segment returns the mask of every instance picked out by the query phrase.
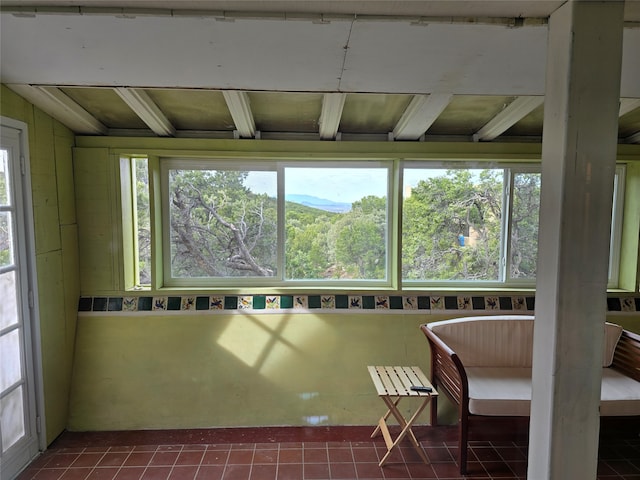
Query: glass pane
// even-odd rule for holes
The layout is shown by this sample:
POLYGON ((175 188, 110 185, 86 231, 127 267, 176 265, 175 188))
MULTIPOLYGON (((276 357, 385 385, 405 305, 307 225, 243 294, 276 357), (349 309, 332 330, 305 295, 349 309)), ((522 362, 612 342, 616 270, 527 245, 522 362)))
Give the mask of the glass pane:
POLYGON ((510 265, 510 279, 536 279, 536 274, 538 243, 538 232, 540 201, 541 174, 537 173, 518 173, 513 176, 513 205, 511 219, 511 242, 510 265))
POLYGON ((285 208, 286 254, 285 267, 287 279, 342 279, 381 280, 387 278, 387 210, 388 168, 304 168, 292 167, 285 169, 285 208))
POLYGON ((0 212, 0 266, 5 266, 12 265, 14 262, 13 248, 12 231, 12 216, 10 212, 0 212))
POLYGON ((0 424, 2 435, 2 447, 3 453, 25 436, 25 423, 23 405, 23 388, 20 386, 0 400, 0 424))
POLYGON ((3 392, 16 383, 20 381, 22 377, 21 368, 21 363, 20 340, 19 329, 14 329, 0 337, 0 363, 2 367, 0 370, 0 392, 3 392))
POLYGON ((137 224, 138 246, 138 266, 139 276, 138 283, 141 285, 150 285, 151 281, 151 243, 150 220, 149 191, 148 160, 145 158, 134 159, 136 184, 135 184, 137 224))
POLYGON ((220 277, 273 277, 276 273, 277 251, 277 173, 273 171, 246 171, 228 170, 177 169, 169 171, 169 197, 171 270, 173 278, 220 277))
POLYGON ((8 151, 4 149, 0 149, 0 205, 9 205, 9 187, 10 185, 9 178, 8 151))
POLYGON ((500 250, 502 206, 503 171, 498 169, 405 169, 403 191, 402 272, 404 280, 450 280, 454 281, 477 280, 500 280, 500 250))
POLYGON ((16 284, 16 271, 10 271, 0 274, 0 297, 3 301, 0 301, 0 331, 14 324, 18 323, 17 297, 16 284))

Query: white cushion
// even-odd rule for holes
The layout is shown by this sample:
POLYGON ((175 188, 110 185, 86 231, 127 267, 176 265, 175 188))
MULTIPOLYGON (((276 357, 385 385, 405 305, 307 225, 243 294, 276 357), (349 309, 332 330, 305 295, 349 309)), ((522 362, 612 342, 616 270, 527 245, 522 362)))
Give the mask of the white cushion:
POLYGON ((603 416, 627 416, 640 415, 640 382, 626 376, 618 371, 611 368, 604 368, 603 372, 600 413, 603 416))
MULTIPOLYGON (((426 326, 432 331, 457 354, 465 367, 532 367, 534 316, 524 315, 498 315, 496 316, 481 316, 460 318, 430 323, 426 326)), ((605 322, 605 330, 603 350, 603 368, 611 365, 616 346, 623 330, 621 326, 605 322)))
MULTIPOLYGON (((530 412, 531 388, 531 368, 513 368, 471 367, 465 369, 467 374, 469 389, 469 412, 476 415, 497 416, 529 416, 530 412)), ((603 368, 600 412, 601 416, 631 416, 640 415, 640 383, 611 368, 603 368)))
POLYGON ((529 416, 530 412, 531 388, 531 368, 487 367, 471 367, 465 369, 467 374, 469 389, 469 413, 477 415, 512 416, 529 416))
POLYGON ((457 354, 465 367, 531 367, 532 361, 533 316, 517 315, 503 315, 498 316, 470 317, 437 322, 427 325, 435 334, 457 354))

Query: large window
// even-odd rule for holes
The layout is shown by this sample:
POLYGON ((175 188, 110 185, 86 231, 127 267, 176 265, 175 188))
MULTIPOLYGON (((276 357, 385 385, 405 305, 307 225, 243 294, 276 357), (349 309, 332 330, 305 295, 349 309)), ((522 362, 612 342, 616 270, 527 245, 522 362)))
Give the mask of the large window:
POLYGON ((307 284, 369 282, 382 286, 388 284, 389 179, 391 174, 391 163, 329 164, 315 165, 300 163, 290 165, 266 162, 219 162, 168 159, 161 161, 164 215, 163 219, 165 285, 229 285, 240 276, 246 284, 275 285, 293 281, 307 284))
MULTIPOLYGON (((136 284, 151 285, 151 265, 162 266, 153 287, 210 287, 276 286, 415 289, 457 285, 462 288, 514 286, 534 288, 536 279, 541 178, 539 165, 509 164, 436 164, 432 162, 370 161, 302 161, 193 159, 163 158, 149 166, 145 158, 131 158, 135 211, 136 284), (159 178, 161 189, 149 185, 149 177, 159 178), (152 194, 159 198, 155 210, 149 206, 152 194), (154 224, 156 228, 155 242, 150 233, 154 224), (153 243, 156 247, 153 260, 150 247, 153 243)), ((610 287, 617 287, 624 177, 624 167, 617 168, 612 219, 610 287)))

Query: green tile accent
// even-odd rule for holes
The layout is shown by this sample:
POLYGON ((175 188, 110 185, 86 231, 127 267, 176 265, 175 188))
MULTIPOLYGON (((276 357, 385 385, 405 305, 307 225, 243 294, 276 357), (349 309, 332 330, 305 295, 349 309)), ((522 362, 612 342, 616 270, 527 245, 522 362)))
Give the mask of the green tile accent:
MULTIPOLYGON (((291 295, 284 295, 280 297, 280 308, 282 309, 286 309, 293 308, 293 296, 291 295)), ((255 301, 255 296, 254 298, 254 303, 255 301)))
POLYGON ((167 310, 180 310, 181 308, 181 297, 168 297, 167 306, 167 310))
POLYGON ((227 310, 231 309, 233 310, 237 309, 238 305, 238 297, 236 296, 229 296, 224 298, 224 309, 227 310))
POLYGON ((375 309, 375 297, 373 296, 362 296, 362 308, 365 309, 375 309))
POLYGON ((313 295, 308 297, 308 308, 313 309, 317 309, 321 308, 321 297, 316 295, 313 295))
POLYGON ((253 309, 265 309, 266 303, 266 296, 262 295, 255 295, 257 296, 253 296, 253 309))
POLYGON ((397 309, 402 310, 403 308, 403 298, 400 296, 392 296, 390 297, 389 298, 389 305, 390 309, 397 309))
POLYGON ((335 307, 338 309, 347 309, 349 306, 349 297, 346 295, 336 295, 335 298, 335 307))
POLYGON ((423 310, 421 309, 429 310, 430 308, 430 297, 426 296, 419 296, 418 299, 418 309, 423 310))
POLYGON ((151 311, 152 307, 152 297, 140 297, 138 300, 138 311, 151 311))
POLYGON ((196 296, 196 310, 208 310, 209 308, 209 297, 198 296, 197 298, 196 296))

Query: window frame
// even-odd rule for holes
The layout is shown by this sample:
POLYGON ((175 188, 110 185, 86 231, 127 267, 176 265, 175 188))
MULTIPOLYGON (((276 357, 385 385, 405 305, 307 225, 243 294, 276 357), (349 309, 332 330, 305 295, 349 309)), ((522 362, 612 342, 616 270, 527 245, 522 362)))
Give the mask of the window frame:
MULTIPOLYGON (((502 203, 509 213, 503 217, 508 226, 502 228, 501 281, 425 281, 402 280, 402 230, 403 180, 405 170, 409 168, 448 169, 483 169, 498 168, 509 172, 503 177, 511 191, 513 187, 513 175, 519 173, 541 173, 541 164, 533 160, 522 162, 496 159, 490 160, 454 160, 387 158, 338 160, 334 158, 318 159, 298 158, 218 157, 202 152, 196 157, 176 155, 167 151, 155 155, 140 153, 119 153, 122 187, 123 217, 123 231, 124 251, 133 253, 124 257, 125 290, 197 289, 204 290, 218 289, 231 290, 247 287, 269 290, 273 288, 319 290, 327 289, 360 291, 422 291, 438 289, 453 290, 519 289, 535 290, 536 279, 509 279, 509 253, 513 196, 503 188, 503 195, 507 197, 509 203, 502 203), (167 267, 165 253, 169 246, 165 225, 166 206, 165 175, 161 173, 163 163, 168 159, 178 160, 182 166, 199 162, 208 166, 233 165, 237 170, 239 164, 244 162, 252 166, 249 170, 267 166, 278 171, 278 194, 283 200, 278 202, 278 216, 283 219, 278 226, 278 275, 274 277, 230 277, 216 281, 188 278, 181 282, 167 281, 167 267), (356 167, 385 165, 388 169, 386 253, 387 277, 385 281, 367 280, 324 280, 284 279, 284 229, 284 168, 302 165, 312 167, 356 167), (138 272, 138 252, 131 234, 137 220, 134 215, 135 175, 133 161, 142 157, 148 158, 151 236, 151 285, 139 285, 131 272, 138 272)), ((608 289, 619 288, 624 223, 626 164, 622 161, 616 164, 612 217, 608 289)))
POLYGON ((392 160, 359 160, 355 161, 317 160, 293 160, 253 159, 195 158, 164 156, 159 158, 160 194, 162 207, 161 224, 163 274, 161 278, 161 287, 176 288, 190 288, 279 287, 328 288, 345 289, 389 289, 397 286, 394 267, 393 244, 392 223, 394 207, 393 192, 394 164, 392 160), (174 277, 171 272, 170 225, 168 202, 169 196, 169 170, 178 166, 185 169, 249 171, 274 171, 277 175, 277 195, 276 199, 277 211, 277 251, 276 255, 277 273, 272 277, 255 277, 251 276, 186 278, 174 277), (285 177, 287 168, 301 168, 333 168, 348 169, 382 168, 387 170, 386 236, 385 241, 386 259, 386 278, 380 280, 374 279, 286 279, 286 256, 285 177))
MULTIPOLYGON (((522 280, 508 278, 510 266, 511 232, 512 227, 511 216, 513 205, 513 173, 541 173, 541 165, 532 162, 522 163, 491 161, 493 162, 477 162, 472 161, 456 162, 412 161, 414 162, 403 162, 402 168, 403 178, 405 169, 452 170, 489 170, 494 169, 503 171, 502 202, 503 213, 501 221, 500 250, 498 261, 499 265, 499 275, 497 280, 444 280, 424 279, 412 280, 400 278, 402 288, 408 290, 421 290, 439 288, 454 288, 466 290, 492 288, 502 289, 507 288, 535 288, 535 280, 526 279, 522 280)), ((399 261, 403 260, 401 247, 398 253, 399 261)), ((399 216, 402 223, 403 211, 399 211, 399 216)), ((406 188, 403 181, 401 189, 406 188)))

